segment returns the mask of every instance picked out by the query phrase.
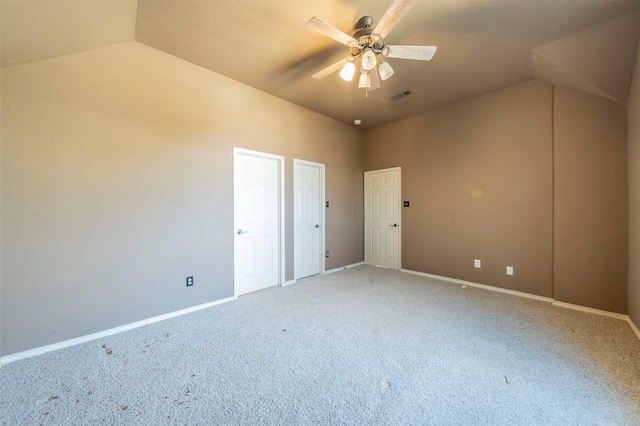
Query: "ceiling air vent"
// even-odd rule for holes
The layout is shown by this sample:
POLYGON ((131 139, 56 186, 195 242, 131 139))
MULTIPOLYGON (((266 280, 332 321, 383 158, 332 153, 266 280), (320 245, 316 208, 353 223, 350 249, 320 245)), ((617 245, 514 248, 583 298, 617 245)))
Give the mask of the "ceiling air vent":
POLYGON ((394 95, 389 98, 390 101, 396 101, 412 94, 414 93, 409 90, 406 90, 406 91, 398 93, 399 94, 394 95))

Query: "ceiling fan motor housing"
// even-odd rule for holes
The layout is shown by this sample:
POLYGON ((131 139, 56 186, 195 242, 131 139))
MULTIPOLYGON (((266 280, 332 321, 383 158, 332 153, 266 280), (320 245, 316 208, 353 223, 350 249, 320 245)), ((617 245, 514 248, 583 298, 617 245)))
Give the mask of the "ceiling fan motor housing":
POLYGON ((369 16, 364 16, 359 19, 355 26, 355 31, 352 37, 358 41, 358 47, 355 49, 352 48, 352 55, 357 55, 361 51, 363 47, 368 46, 372 48, 376 51, 382 50, 384 44, 382 40, 376 40, 372 35, 374 28, 375 21, 373 17, 369 16))
POLYGON ((365 35, 370 35, 372 32, 374 27, 373 26, 375 22, 374 18, 370 16, 364 16, 359 19, 354 28, 356 30, 353 35, 356 40, 365 35))
MULTIPOLYGON (((434 56, 437 46, 386 46, 383 40, 397 23, 404 16, 417 0, 394 0, 376 26, 373 16, 366 15, 359 19, 355 26, 353 36, 350 36, 317 17, 312 18, 307 24, 309 28, 335 40, 349 47, 351 56, 343 59, 327 67, 312 76, 317 79, 321 79, 341 68, 341 77, 349 82, 354 72, 356 58, 361 58, 361 79, 365 80, 374 69, 379 71, 372 73, 376 79, 376 88, 379 87, 378 74, 383 81, 387 79, 394 73, 388 63, 376 59, 377 54, 385 57, 407 59, 424 60, 428 61, 434 56)), ((358 87, 370 88, 372 83, 365 82, 358 87)))

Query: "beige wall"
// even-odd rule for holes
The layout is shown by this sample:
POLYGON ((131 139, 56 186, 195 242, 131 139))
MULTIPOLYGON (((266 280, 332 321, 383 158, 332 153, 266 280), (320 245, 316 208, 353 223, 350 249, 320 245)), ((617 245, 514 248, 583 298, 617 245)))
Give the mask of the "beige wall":
MULTIPOLYGON (((358 130, 137 43, 133 42, 3 70, 0 82, 0 155, 4 151, 0 219, 4 269, 0 269, 0 354, 5 355, 83 335, 232 295, 232 152, 233 145, 286 156, 286 280, 293 279, 292 164, 294 157, 327 164, 327 250, 332 251, 325 268, 330 269, 362 261, 362 171, 402 166, 403 197, 412 207, 403 209, 403 268, 473 281, 617 312, 625 312, 626 230, 624 143, 624 106, 557 87, 554 94, 549 84, 530 82, 471 99, 362 133, 358 130), (186 290, 184 277, 195 275, 195 287, 186 290), (481 269, 472 268, 474 257, 484 261, 481 269), (505 266, 515 267, 515 276, 505 276, 505 266)), ((638 66, 629 103, 629 253, 632 260, 640 253, 639 190, 638 66)), ((632 261, 629 270, 628 310, 637 325, 640 321, 640 267, 632 261)))
POLYGON ((471 281, 544 296, 552 297, 552 177, 551 86, 543 83, 529 82, 445 107, 365 132, 365 170, 372 170, 396 166, 402 166, 402 199, 410 201, 411 207, 402 209, 402 268, 471 281), (514 276, 506 276, 506 266, 514 266, 514 276), (473 268, 474 258, 482 261, 482 269, 473 268))
POLYGON ((628 310, 629 315, 636 326, 640 328, 640 49, 639 47, 629 98, 627 115, 628 119, 628 155, 629 191, 629 265, 628 310))
POLYGON ((625 106, 609 100, 556 86, 554 93, 554 298, 559 301, 620 313, 627 313, 627 222, 628 218, 627 163, 627 114, 625 106))
POLYGON ((402 199, 411 201, 411 207, 402 209, 402 264, 403 268, 476 282, 554 298, 560 301, 621 313, 627 312, 627 215, 626 108, 617 103, 578 92, 537 82, 529 82, 403 120, 365 133, 365 170, 402 166, 402 199), (473 269, 473 259, 482 259, 482 269, 473 269), (505 276, 506 265, 514 267, 514 277, 505 276))
POLYGON ((233 295, 233 241, 232 150, 234 146, 286 156, 286 280, 293 279, 292 173, 294 157, 326 164, 326 195, 332 206, 327 211, 326 247, 332 255, 325 266, 329 269, 362 261, 362 133, 358 130, 135 42, 24 65, 3 70, 4 204, 3 240, 4 258, 2 297, 2 354, 9 354, 61 341, 233 295), (195 286, 186 289, 185 276, 195 276, 195 286))

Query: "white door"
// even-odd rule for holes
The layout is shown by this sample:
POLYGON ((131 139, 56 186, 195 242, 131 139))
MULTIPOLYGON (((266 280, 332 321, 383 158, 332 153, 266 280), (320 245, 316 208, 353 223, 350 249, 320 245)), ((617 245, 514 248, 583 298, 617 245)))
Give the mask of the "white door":
POLYGON ((281 234, 281 211, 282 157, 234 148, 234 291, 235 295, 244 294, 280 284, 281 234))
POLYGON ((321 263, 323 247, 324 226, 322 202, 324 197, 322 193, 324 170, 324 165, 300 160, 294 160, 294 239, 295 279, 301 278, 321 273, 321 263))
POLYGON ((377 171, 365 172, 365 262, 371 264, 394 269, 400 269, 400 205, 400 168, 394 168, 377 171))

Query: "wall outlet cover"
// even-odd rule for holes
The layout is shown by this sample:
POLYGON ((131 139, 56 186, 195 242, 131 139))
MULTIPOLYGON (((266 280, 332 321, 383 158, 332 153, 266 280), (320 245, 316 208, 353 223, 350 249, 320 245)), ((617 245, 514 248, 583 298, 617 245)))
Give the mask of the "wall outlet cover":
POLYGON ((477 259, 474 259, 474 267, 477 268, 481 268, 481 260, 477 259))
POLYGON ((510 266, 507 266, 506 269, 506 274, 509 275, 514 275, 514 268, 510 266))
POLYGON ((193 276, 191 276, 186 278, 186 284, 187 288, 189 286, 193 286, 193 276))

